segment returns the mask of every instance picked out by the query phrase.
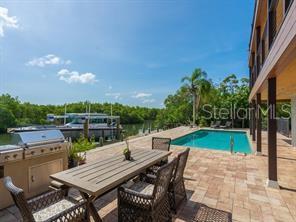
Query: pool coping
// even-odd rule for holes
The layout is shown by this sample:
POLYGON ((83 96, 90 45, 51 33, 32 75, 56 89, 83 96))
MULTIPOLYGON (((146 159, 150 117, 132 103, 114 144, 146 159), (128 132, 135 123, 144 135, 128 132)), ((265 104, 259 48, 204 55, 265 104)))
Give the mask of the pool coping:
MULTIPOLYGON (((199 128, 192 132, 185 135, 174 138, 173 140, 176 140, 183 137, 196 133, 196 132, 201 130, 216 131, 223 131, 238 132, 245 133, 249 144, 250 150, 251 148, 250 153, 235 152, 237 153, 235 154, 253 155, 255 154, 255 149, 254 149, 251 137, 247 128, 245 129, 240 128, 236 129, 231 128, 229 129, 213 128, 205 127, 201 127, 203 128, 199 128)), ((187 146, 177 145, 171 144, 174 146, 186 147, 191 148, 197 148, 205 150, 227 152, 229 151, 217 150, 219 149, 213 149, 201 147, 195 147, 187 146)))

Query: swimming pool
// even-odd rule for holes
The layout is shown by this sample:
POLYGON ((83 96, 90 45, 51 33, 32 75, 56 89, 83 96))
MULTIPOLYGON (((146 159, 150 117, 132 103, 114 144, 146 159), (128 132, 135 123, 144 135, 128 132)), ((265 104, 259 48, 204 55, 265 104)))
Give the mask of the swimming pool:
POLYGON ((237 131, 207 130, 199 130, 195 132, 176 139, 172 141, 172 145, 187 146, 195 148, 201 148, 212 149, 217 150, 230 151, 230 137, 232 136, 234 140, 234 152, 246 153, 248 154, 252 152, 246 133, 241 131, 237 131))

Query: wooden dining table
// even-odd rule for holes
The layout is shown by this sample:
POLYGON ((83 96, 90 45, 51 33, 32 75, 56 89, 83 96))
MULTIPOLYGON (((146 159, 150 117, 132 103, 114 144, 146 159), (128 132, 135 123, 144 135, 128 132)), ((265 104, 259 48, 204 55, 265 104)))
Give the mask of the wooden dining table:
POLYGON ((101 157, 96 160, 77 167, 51 175, 50 178, 62 183, 68 187, 76 188, 81 194, 83 198, 87 200, 87 216, 89 221, 91 215, 95 221, 102 221, 94 205, 94 201, 101 196, 111 191, 122 184, 143 172, 148 168, 157 163, 171 154, 171 152, 157 150, 155 149, 132 149, 131 154, 132 160, 125 160, 124 155, 120 153, 110 157, 101 157))

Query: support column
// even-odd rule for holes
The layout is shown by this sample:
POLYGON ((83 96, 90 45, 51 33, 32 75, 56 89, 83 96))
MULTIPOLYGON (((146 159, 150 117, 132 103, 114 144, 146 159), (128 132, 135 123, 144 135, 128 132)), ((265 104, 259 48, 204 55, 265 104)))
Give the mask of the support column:
POLYGON ((262 94, 258 93, 256 95, 256 110, 257 116, 256 120, 257 138, 257 142, 256 149, 257 147, 256 154, 257 155, 261 155, 262 151, 262 121, 261 108, 260 110, 261 104, 261 95, 262 94))
POLYGON ((276 119, 276 77, 268 79, 268 175, 267 186, 270 187, 279 189, 279 187, 277 179, 277 138, 276 119))
POLYGON ((249 121, 250 135, 252 135, 253 131, 253 126, 252 125, 253 119, 252 104, 252 103, 249 104, 250 110, 249 114, 250 116, 249 121))
POLYGON ((296 147, 296 96, 293 96, 291 99, 291 130, 292 142, 292 146, 296 147))
POLYGON ((252 100, 252 140, 255 141, 256 139, 256 105, 255 100, 252 100))

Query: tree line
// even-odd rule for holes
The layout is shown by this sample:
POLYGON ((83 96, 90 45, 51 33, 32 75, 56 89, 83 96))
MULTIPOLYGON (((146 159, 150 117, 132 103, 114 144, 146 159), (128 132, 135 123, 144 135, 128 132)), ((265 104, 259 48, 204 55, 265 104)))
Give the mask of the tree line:
MULTIPOLYGON (((201 126, 209 126, 212 121, 224 119, 224 121, 228 120, 232 122, 233 127, 248 127, 248 119, 240 118, 231 118, 231 112, 227 113, 223 113, 223 116, 219 115, 222 113, 215 114, 216 111, 227 110, 239 108, 236 114, 238 115, 249 107, 248 101, 249 91, 249 80, 246 78, 239 78, 234 74, 229 75, 219 83, 214 83, 208 76, 206 72, 201 69, 195 69, 192 74, 181 79, 181 86, 175 93, 167 97, 164 102, 165 108, 159 111, 156 122, 159 126, 168 127, 168 128, 183 124, 190 124, 194 125, 197 124, 201 126)), ((242 116, 245 113, 241 113, 242 116)))
MULTIPOLYGON (((7 128, 11 127, 31 125, 34 124, 39 125, 50 124, 46 119, 47 115, 51 113, 56 115, 60 115, 64 114, 65 110, 65 105, 40 105, 34 104, 27 102, 21 102, 18 97, 14 97, 8 94, 2 94, 0 97, 0 132, 6 132, 7 128)), ((155 120, 158 113, 160 109, 154 108, 150 108, 144 107, 123 105, 118 103, 114 103, 116 104, 112 104, 113 115, 119 115, 122 124, 127 124, 142 123, 147 120, 155 120)), ((67 113, 84 113, 89 104, 91 108, 91 112, 110 114, 111 108, 111 103, 101 103, 79 102, 74 103, 68 103, 66 107, 67 107, 67 113)))

